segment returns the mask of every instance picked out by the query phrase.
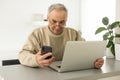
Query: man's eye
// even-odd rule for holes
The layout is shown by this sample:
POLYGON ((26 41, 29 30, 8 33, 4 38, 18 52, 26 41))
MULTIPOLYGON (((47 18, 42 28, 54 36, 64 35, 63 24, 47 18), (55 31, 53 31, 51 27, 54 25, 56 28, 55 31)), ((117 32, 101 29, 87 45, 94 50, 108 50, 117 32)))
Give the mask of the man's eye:
POLYGON ((64 22, 65 21, 61 21, 60 24, 63 24, 64 22))
POLYGON ((56 23, 58 21, 54 21, 53 19, 53 23, 56 23))

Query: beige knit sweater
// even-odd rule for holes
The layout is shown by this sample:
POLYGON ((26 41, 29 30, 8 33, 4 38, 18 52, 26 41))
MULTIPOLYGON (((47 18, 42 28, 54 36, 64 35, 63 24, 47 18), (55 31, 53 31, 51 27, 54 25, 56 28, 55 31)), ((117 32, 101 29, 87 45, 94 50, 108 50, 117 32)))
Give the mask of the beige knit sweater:
POLYGON ((73 41, 84 40, 76 30, 69 28, 64 28, 63 33, 59 35, 56 35, 51 32, 47 26, 43 26, 43 27, 35 29, 30 35, 25 43, 23 47, 19 53, 19 59, 21 64, 32 67, 38 67, 38 65, 35 59, 35 55, 39 50, 42 45, 52 46, 50 47, 52 47, 52 51, 54 52, 52 52, 55 57, 56 60, 62 60, 63 55, 66 42, 71 40, 73 41))

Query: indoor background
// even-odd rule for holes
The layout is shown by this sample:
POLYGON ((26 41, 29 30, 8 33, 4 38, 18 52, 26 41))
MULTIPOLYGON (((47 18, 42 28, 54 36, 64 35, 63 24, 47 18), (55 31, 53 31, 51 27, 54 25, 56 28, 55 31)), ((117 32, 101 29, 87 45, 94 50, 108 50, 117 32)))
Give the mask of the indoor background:
POLYGON ((100 35, 96 35, 94 34, 97 27, 102 26, 101 19, 106 16, 109 17, 111 22, 115 20, 120 20, 120 0, 0 0, 0 60, 5 59, 13 59, 18 57, 19 50, 21 49, 28 36, 32 31, 34 29, 43 25, 46 25, 47 23, 48 22, 44 22, 43 19, 46 19, 47 11, 48 8, 51 4, 56 3, 62 3, 67 7, 68 11, 68 16, 67 27, 71 27, 77 30, 80 30, 82 34, 83 37, 87 40, 102 40, 102 36, 100 35))

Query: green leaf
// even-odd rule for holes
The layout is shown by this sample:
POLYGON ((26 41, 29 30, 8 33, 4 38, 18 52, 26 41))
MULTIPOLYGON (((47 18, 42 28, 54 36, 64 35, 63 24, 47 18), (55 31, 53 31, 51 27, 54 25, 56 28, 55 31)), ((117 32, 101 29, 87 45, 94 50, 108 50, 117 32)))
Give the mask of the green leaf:
POLYGON ((113 30, 111 29, 109 29, 109 33, 112 34, 113 34, 113 30))
POLYGON ((112 43, 111 48, 110 48, 113 55, 115 56, 115 48, 114 43, 112 43))
POLYGON ((120 37, 120 34, 115 34, 115 37, 120 37))
POLYGON ((102 20, 102 22, 104 25, 108 25, 109 24, 109 20, 108 17, 104 17, 102 20))
POLYGON ((118 27, 120 28, 120 22, 118 27))
POLYGON ((117 22, 113 22, 110 27, 110 29, 113 29, 119 26, 120 22, 120 21, 115 21, 117 22))
POLYGON ((103 36, 103 40, 107 40, 109 35, 109 32, 106 32, 103 36))
POLYGON ((108 24, 107 29, 111 29, 111 25, 109 25, 108 24))
POLYGON ((109 40, 107 46, 105 47, 110 48, 110 46, 111 46, 113 42, 109 40))
POLYGON ((95 34, 97 34, 103 31, 108 30, 104 27, 100 27, 96 30, 95 34))
POLYGON ((115 36, 110 36, 109 40, 112 41, 113 41, 114 37, 115 36))

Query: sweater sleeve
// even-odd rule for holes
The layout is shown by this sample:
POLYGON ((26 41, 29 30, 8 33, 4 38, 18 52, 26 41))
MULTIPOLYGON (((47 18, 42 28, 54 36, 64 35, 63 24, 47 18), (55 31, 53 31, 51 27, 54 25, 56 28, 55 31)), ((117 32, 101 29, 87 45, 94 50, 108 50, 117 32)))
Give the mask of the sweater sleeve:
POLYGON ((39 65, 37 63, 35 59, 35 54, 31 53, 29 52, 31 51, 27 51, 23 50, 19 53, 19 60, 22 65, 25 65, 31 67, 38 67, 39 65))
POLYGON ((40 43, 40 37, 38 33, 38 30, 40 29, 37 29, 33 31, 28 38, 28 39, 25 43, 23 47, 19 53, 19 60, 21 64, 32 67, 38 67, 39 66, 36 61, 35 56, 35 54, 39 51, 40 43))
POLYGON ((79 33, 80 32, 76 32, 77 36, 77 41, 85 41, 85 38, 82 37, 79 33))

